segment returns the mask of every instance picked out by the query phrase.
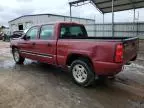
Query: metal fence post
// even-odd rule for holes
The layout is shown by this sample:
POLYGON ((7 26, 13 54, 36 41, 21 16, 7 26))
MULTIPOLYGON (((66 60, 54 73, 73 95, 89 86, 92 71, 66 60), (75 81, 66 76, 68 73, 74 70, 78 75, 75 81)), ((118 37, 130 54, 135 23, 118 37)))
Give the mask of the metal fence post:
POLYGON ((135 10, 134 8, 134 12, 133 21, 133 36, 135 36, 135 31, 136 33, 135 28, 135 10))
MULTIPOLYGON (((96 38, 96 20, 95 20, 94 25, 94 34, 96 38)), ((94 15, 94 19, 95 19, 97 19, 95 17, 94 15)))
POLYGON ((71 3, 69 3, 70 7, 70 21, 72 21, 72 8, 71 10, 72 6, 71 3))
POLYGON ((103 38, 104 36, 104 13, 103 15, 103 38))
POLYGON ((112 37, 114 37, 114 0, 112 0, 112 37))

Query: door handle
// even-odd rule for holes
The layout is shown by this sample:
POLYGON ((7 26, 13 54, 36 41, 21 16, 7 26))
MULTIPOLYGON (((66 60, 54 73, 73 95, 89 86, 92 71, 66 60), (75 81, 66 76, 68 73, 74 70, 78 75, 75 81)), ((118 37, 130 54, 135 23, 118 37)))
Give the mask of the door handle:
POLYGON ((47 45, 48 47, 52 46, 49 42, 47 45))
POLYGON ((32 43, 32 45, 36 45, 36 43, 32 43))

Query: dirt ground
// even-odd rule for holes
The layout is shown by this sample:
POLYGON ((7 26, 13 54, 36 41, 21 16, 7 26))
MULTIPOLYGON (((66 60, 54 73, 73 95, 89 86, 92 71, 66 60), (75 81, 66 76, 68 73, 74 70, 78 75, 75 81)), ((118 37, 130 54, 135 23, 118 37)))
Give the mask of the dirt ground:
POLYGON ((144 49, 142 41, 140 45, 142 48, 140 48, 140 53, 138 59, 129 66, 125 66, 123 71, 117 75, 115 80, 107 80, 104 82, 97 82, 92 86, 88 88, 83 88, 78 86, 72 82, 70 76, 67 72, 63 72, 61 69, 45 64, 39 63, 35 61, 27 60, 25 61, 24 65, 16 65, 13 60, 12 56, 10 52, 9 43, 0 41, 0 108, 144 108, 144 58, 143 53, 144 49))

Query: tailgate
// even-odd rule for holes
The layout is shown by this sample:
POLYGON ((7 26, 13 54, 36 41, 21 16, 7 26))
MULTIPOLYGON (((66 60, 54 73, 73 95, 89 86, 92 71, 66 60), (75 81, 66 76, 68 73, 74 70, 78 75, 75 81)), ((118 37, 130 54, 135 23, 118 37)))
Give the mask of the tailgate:
POLYGON ((126 63, 134 59, 137 55, 139 43, 139 39, 136 37, 132 38, 130 38, 123 40, 124 50, 124 56, 123 54, 124 59, 124 63, 126 63))

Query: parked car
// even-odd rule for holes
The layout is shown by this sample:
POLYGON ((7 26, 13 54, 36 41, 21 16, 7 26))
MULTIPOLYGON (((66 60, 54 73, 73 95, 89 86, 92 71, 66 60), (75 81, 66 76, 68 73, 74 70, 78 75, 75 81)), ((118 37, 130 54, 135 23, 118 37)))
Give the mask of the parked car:
POLYGON ((3 33, 2 38, 3 42, 4 41, 8 40, 8 35, 3 33))
POLYGON ((139 42, 137 37, 88 37, 87 32, 84 26, 85 25, 69 22, 60 22, 53 25, 49 24, 31 27, 24 36, 18 39, 12 40, 11 43, 12 52, 14 59, 16 63, 20 64, 24 62, 25 58, 27 58, 54 65, 64 68, 70 69, 71 74, 74 81, 78 84, 82 86, 88 86, 92 84, 95 80, 96 79, 101 76, 113 76, 120 72, 125 64, 136 59, 137 55, 138 47, 138 42, 139 42))
POLYGON ((10 38, 14 39, 12 38, 18 38, 22 36, 24 32, 21 30, 19 31, 14 31, 11 36, 10 38))
POLYGON ((0 32, 0 40, 4 39, 3 38, 3 34, 4 33, 0 32))
POLYGON ((7 38, 8 37, 7 34, 6 34, 2 32, 0 34, 0 40, 1 40, 5 41, 7 38))

